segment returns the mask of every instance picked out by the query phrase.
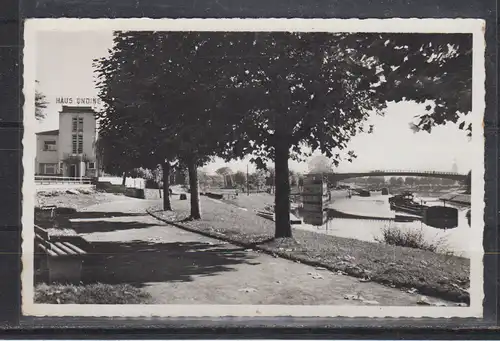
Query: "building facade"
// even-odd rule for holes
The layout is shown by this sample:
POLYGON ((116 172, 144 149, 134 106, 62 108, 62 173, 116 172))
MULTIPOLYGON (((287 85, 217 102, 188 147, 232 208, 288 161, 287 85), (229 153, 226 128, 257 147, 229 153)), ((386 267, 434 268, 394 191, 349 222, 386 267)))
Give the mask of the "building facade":
POLYGON ((90 177, 97 176, 97 160, 95 148, 97 122, 95 117, 95 113, 92 107, 76 106, 62 106, 62 110, 59 113, 59 129, 55 130, 40 132, 36 134, 37 145, 36 160, 36 175, 43 175, 73 177, 90 177))

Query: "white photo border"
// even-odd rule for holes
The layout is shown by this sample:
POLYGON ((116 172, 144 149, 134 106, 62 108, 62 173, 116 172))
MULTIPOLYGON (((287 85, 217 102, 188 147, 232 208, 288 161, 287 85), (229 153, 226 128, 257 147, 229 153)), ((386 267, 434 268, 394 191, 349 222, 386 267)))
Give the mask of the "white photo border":
POLYGON ((390 19, 151 19, 145 18, 123 19, 86 19, 58 18, 54 19, 26 19, 24 25, 24 57, 23 91, 25 100, 23 108, 24 118, 23 159, 24 177, 22 187, 22 251, 22 314, 26 316, 83 317, 288 317, 422 317, 438 318, 465 317, 482 317, 484 296, 483 283, 483 249, 485 181, 484 152, 485 148, 483 119, 485 110, 485 21, 481 19, 402 19, 398 18, 390 19), (449 33, 468 33, 473 35, 473 108, 471 113, 473 134, 471 141, 473 145, 472 191, 471 226, 475 229, 470 241, 473 246, 470 261, 470 303, 469 307, 397 306, 352 306, 262 305, 114 305, 40 304, 34 303, 33 253, 34 247, 34 211, 36 190, 34 178, 36 149, 35 126, 35 71, 37 49, 36 34, 41 31, 57 31, 74 32, 103 30, 112 31, 240 31, 336 32, 449 33))

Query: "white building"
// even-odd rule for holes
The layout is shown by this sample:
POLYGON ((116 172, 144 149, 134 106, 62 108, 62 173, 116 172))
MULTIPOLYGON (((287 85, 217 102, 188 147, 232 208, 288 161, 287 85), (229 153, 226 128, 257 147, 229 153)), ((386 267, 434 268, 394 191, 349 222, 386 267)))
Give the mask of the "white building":
POLYGON ((37 145, 36 160, 36 175, 56 175, 70 177, 91 177, 97 175, 97 161, 95 149, 96 133, 96 122, 95 113, 92 107, 78 106, 62 106, 62 110, 59 113, 59 129, 55 130, 40 132, 36 134, 37 145))

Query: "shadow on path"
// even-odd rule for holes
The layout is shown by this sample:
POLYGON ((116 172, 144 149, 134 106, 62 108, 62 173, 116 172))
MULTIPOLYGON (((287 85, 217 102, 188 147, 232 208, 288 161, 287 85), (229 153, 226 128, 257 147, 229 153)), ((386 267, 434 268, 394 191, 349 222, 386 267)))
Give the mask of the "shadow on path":
POLYGON ((110 232, 126 230, 135 229, 142 229, 157 225, 157 224, 137 222, 135 221, 124 221, 102 220, 97 220, 95 221, 81 221, 71 222, 71 227, 76 233, 81 234, 95 233, 110 232))
POLYGON ((145 228, 156 225, 158 224, 140 222, 133 218, 148 215, 145 213, 132 213, 110 212, 96 212, 90 211, 88 212, 79 212, 60 219, 59 224, 60 227, 67 227, 72 229, 79 234, 86 233, 109 232, 124 230, 145 228))
POLYGON ((118 230, 123 230, 137 228, 142 228, 150 226, 155 224, 149 224, 139 223, 133 224, 134 220, 126 217, 136 217, 147 216, 147 213, 134 213, 112 212, 103 212, 85 211, 83 212, 77 212, 70 214, 57 214, 55 217, 51 217, 50 214, 44 213, 35 213, 35 224, 39 225, 46 228, 69 228, 73 229, 78 233, 106 232, 118 230), (111 220, 114 218, 126 218, 124 219, 111 220))
POLYGON ((127 243, 105 242, 93 242, 93 251, 85 263, 83 278, 83 282, 98 282, 111 284, 126 283, 139 286, 149 282, 180 282, 193 281, 195 276, 214 276, 223 272, 237 270, 233 267, 238 264, 257 265, 261 263, 251 262, 254 257, 243 249, 198 242, 151 243, 142 241, 136 241, 127 243))
POLYGON ((148 214, 146 212, 138 213, 111 212, 88 211, 79 211, 67 216, 68 218, 73 219, 92 219, 105 218, 122 217, 143 216, 147 216, 148 214))

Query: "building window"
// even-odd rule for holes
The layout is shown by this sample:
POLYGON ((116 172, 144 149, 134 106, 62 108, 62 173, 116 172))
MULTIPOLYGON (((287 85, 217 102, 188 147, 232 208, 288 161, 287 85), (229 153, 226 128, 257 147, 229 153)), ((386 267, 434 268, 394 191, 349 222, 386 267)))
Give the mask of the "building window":
POLYGON ((83 117, 73 116, 72 119, 72 132, 83 132, 83 117))
POLYGON ((77 139, 77 134, 72 134, 72 153, 75 154, 77 153, 77 143, 78 137, 77 139))
POLYGON ((78 135, 78 154, 82 154, 83 152, 83 135, 84 134, 80 133, 78 135))
POLYGON ((73 133, 72 136, 72 153, 75 154, 82 154, 83 152, 83 134, 81 133, 73 133))
POLYGON ((56 145, 56 141, 44 141, 43 151, 55 151, 57 150, 56 145))
POLYGON ((40 173, 43 174, 53 175, 57 174, 58 166, 58 164, 47 163, 43 163, 41 164, 40 165, 40 173))
POLYGON ((88 162, 88 169, 95 169, 95 162, 88 162))

